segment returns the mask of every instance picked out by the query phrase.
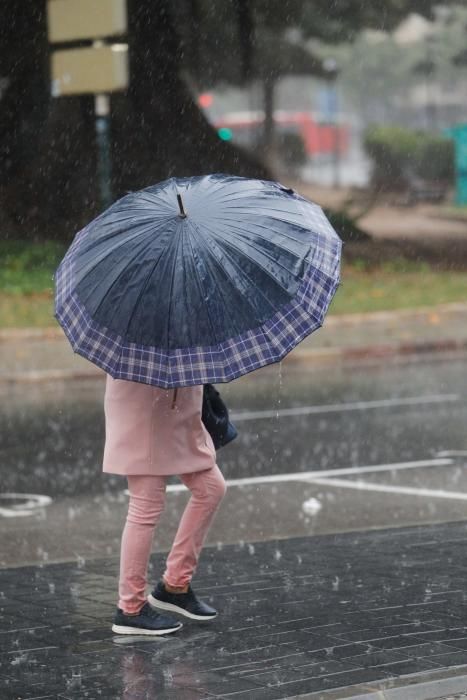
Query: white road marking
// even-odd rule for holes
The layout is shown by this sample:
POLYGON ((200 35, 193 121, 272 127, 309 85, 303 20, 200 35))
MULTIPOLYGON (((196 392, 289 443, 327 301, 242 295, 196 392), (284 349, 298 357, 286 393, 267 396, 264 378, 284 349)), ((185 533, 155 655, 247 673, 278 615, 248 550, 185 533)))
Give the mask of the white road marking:
POLYGON ((352 402, 346 403, 303 406, 274 410, 275 409, 252 411, 231 411, 231 417, 235 422, 239 422, 262 419, 315 414, 334 413, 353 411, 361 411, 382 408, 390 408, 451 402, 456 402, 460 400, 460 396, 456 394, 438 394, 424 396, 352 402))
POLYGON ((417 496, 455 500, 467 501, 467 493, 445 491, 411 487, 380 484, 376 484, 368 482, 328 478, 317 478, 313 480, 314 484, 357 490, 417 496))
POLYGON ((31 515, 39 509, 49 505, 52 501, 51 497, 44 495, 13 493, 0 493, 0 502, 3 501, 23 501, 25 502, 11 504, 6 507, 0 507, 0 516, 7 517, 26 517, 31 515))
MULTIPOLYGON (((367 473, 435 467, 446 466, 450 466, 454 463, 452 459, 445 458, 443 459, 436 459, 397 463, 344 468, 329 470, 323 470, 307 471, 291 473, 267 475, 226 480, 227 486, 243 486, 287 482, 291 481, 310 482, 314 482, 320 478, 367 473)), ((182 484, 171 484, 167 486, 167 492, 178 492, 185 491, 186 487, 182 484)), ((127 495, 129 491, 124 491, 127 495)))
POLYGON ((447 450, 443 451, 439 451, 437 454, 438 457, 467 457, 467 450, 447 450))
POLYGON ((454 460, 450 458, 433 458, 435 459, 413 461, 398 463, 389 463, 378 465, 372 465, 357 467, 338 468, 336 469, 307 472, 311 475, 311 479, 314 479, 315 475, 320 478, 325 477, 360 474, 365 473, 372 473, 388 471, 393 471, 434 467, 445 466, 451 466, 454 460))

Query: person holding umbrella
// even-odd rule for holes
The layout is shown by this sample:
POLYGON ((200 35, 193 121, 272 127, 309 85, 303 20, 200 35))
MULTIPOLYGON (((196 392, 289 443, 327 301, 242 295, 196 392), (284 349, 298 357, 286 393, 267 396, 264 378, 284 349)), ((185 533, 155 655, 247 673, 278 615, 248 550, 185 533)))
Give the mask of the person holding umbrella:
POLYGON ((225 481, 216 463, 216 454, 212 439, 201 419, 203 386, 167 390, 146 384, 112 378, 107 375, 105 399, 106 436, 103 465, 104 472, 118 473, 127 476, 130 497, 127 518, 122 537, 120 562, 119 601, 113 627, 115 633, 167 634, 180 628, 181 624, 168 616, 157 614, 152 608, 178 613, 188 618, 202 621, 213 619, 217 614, 215 609, 197 599, 190 584, 206 534, 225 491, 225 481), (164 508, 166 477, 177 474, 192 494, 183 514, 167 562, 164 576, 146 601, 147 570, 154 531, 164 508))
POLYGON ((278 183, 217 174, 190 178, 174 178, 122 198, 78 233, 56 272, 55 314, 75 351, 105 370, 108 376, 105 396, 106 436, 103 471, 124 474, 128 480, 130 499, 128 515, 122 538, 118 605, 112 630, 118 634, 165 634, 177 631, 182 625, 166 613, 175 613, 194 620, 212 620, 218 612, 196 597, 191 584, 203 543, 225 491, 225 482, 217 464, 214 444, 202 421, 203 384, 229 381, 282 358, 305 337, 320 327, 339 282, 341 241, 319 207, 278 183), (147 570, 153 533, 163 508, 166 477, 176 473, 191 492, 161 579, 146 600, 145 593, 147 570))

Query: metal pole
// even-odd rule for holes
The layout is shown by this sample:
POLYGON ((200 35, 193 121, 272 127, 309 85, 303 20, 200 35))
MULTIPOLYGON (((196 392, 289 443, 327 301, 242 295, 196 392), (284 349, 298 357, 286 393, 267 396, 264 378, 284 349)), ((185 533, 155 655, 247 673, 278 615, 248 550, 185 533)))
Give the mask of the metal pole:
POLYGON ((328 57, 323 62, 323 68, 325 73, 327 85, 329 105, 328 106, 328 118, 333 130, 333 150, 332 154, 333 172, 333 186, 337 189, 340 185, 340 150, 339 119, 338 115, 339 109, 337 87, 337 79, 339 72, 338 64, 334 58, 328 57))
POLYGON ((98 173, 99 193, 100 203, 103 210, 109 207, 112 202, 111 177, 111 161, 110 138, 110 100, 109 95, 103 94, 95 94, 95 123, 98 163, 98 173))
POLYGON ((340 188, 340 135, 339 112, 339 107, 337 91, 336 76, 333 81, 335 111, 334 112, 334 133, 333 156, 333 167, 334 171, 333 182, 335 188, 340 188))

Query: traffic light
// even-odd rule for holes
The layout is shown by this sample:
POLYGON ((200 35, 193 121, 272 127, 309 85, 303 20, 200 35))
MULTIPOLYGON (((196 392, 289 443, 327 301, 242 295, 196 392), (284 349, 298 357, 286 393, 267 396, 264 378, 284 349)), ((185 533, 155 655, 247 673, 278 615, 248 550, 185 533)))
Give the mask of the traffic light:
POLYGON ((231 129, 227 127, 222 127, 218 129, 218 134, 220 139, 224 141, 231 141, 233 137, 233 133, 231 129))

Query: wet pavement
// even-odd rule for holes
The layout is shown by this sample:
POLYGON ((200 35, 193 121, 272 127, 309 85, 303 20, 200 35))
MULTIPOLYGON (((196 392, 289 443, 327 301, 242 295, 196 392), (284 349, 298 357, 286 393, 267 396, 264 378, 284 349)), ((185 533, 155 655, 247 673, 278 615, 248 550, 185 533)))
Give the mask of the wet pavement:
MULTIPOLYGON (((219 453, 219 463, 230 486, 212 529, 194 582, 196 590, 223 613, 208 628, 188 622, 178 635, 157 641, 113 638, 110 628, 117 587, 118 552, 127 503, 124 479, 101 474, 103 427, 103 379, 0 385, 0 531, 0 616, 0 700, 43 698, 120 698, 125 700, 217 697, 286 699, 304 694, 312 700, 342 700, 356 694, 370 700, 429 700, 467 693, 467 600, 465 596, 467 517, 467 357, 441 359, 332 368, 283 366, 261 371, 221 388, 239 428, 239 439, 219 453)), ((156 580, 187 498, 187 491, 171 478, 165 512, 155 537, 152 575, 156 580)))
MULTIPOLYGON (((113 636, 110 630, 118 562, 116 558, 1 571, 0 576, 0 687, 2 700, 42 698, 66 699, 99 698, 111 700, 233 698, 240 700, 272 700, 305 694, 311 700, 351 697, 348 685, 358 697, 404 700, 439 697, 426 692, 427 685, 451 691, 453 682, 465 682, 467 667, 467 596, 465 592, 467 524, 455 524, 335 535, 206 548, 196 578, 196 591, 221 611, 218 619, 205 624, 186 621, 180 633, 156 640, 113 636), (452 669, 451 677, 446 678, 446 669, 452 669)), ((163 556, 153 555, 150 568, 154 582, 162 570, 163 556)))
MULTIPOLYGON (((432 362, 396 363, 355 368, 334 368, 332 373, 318 369, 275 368, 257 373, 221 388, 239 428, 239 439, 219 453, 219 463, 230 487, 209 538, 211 544, 309 535, 465 519, 467 514, 467 363, 464 358, 432 362)), ((101 464, 104 434, 101 379, 1 387, 0 432, 3 438, 0 450, 0 523, 3 536, 0 563, 7 566, 117 555, 127 502, 124 478, 101 474, 101 464)), ((155 542, 156 551, 168 550, 188 493, 172 478, 166 508, 155 542)))
MULTIPOLYGON (((460 358, 408 363, 388 362, 358 367, 304 368, 274 366, 220 387, 239 429, 239 439, 219 453, 219 463, 226 478, 234 478, 426 459, 446 450, 467 450, 467 360, 465 354, 460 358)), ((41 383, 29 385, 0 385, 0 481, 3 491, 24 491, 59 496, 103 493, 121 489, 123 479, 101 474, 101 464, 104 440, 103 381, 101 376, 82 381, 41 383)))

